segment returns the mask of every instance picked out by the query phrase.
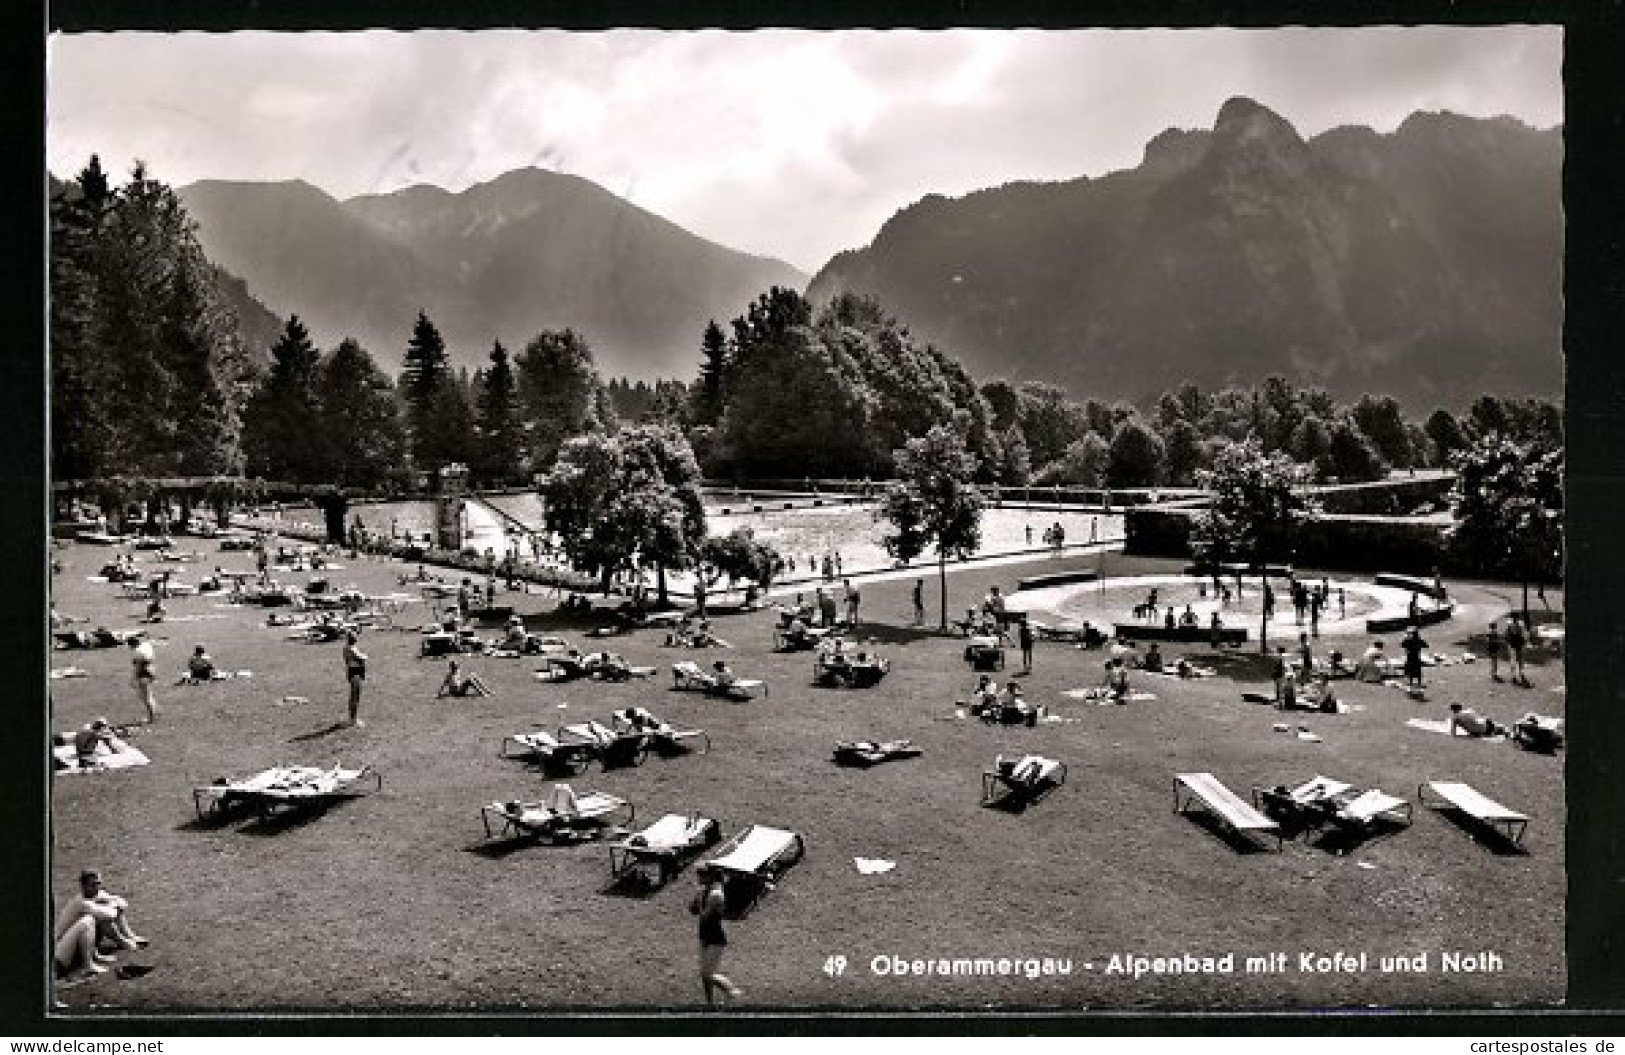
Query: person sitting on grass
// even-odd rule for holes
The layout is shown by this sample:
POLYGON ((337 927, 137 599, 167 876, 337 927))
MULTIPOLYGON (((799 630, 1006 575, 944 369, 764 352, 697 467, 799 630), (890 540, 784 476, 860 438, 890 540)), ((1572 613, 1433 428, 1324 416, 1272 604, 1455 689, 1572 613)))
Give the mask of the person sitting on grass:
POLYGON ((1194 612, 1191 604, 1187 603, 1184 610, 1179 619, 1179 627, 1186 629, 1196 629, 1199 625, 1198 618, 1194 612))
POLYGON ((602 651, 587 654, 582 658, 581 665, 583 672, 589 676, 611 681, 623 681, 631 677, 631 666, 620 654, 602 651))
POLYGON ((1164 673, 1164 661, 1157 642, 1152 641, 1142 661, 1142 668, 1148 673, 1164 673))
POLYGON ((1449 726, 1450 736, 1456 736, 1458 728, 1465 735, 1472 737, 1510 736, 1509 729, 1484 716, 1479 715, 1474 709, 1465 707, 1459 703, 1452 703, 1450 707, 1451 715, 1449 726))
POLYGON ((56 921, 54 932, 54 960, 59 973, 65 980, 82 981, 106 972, 113 958, 102 954, 99 948, 104 944, 126 950, 144 949, 150 942, 134 932, 128 920, 128 902, 104 889, 99 871, 87 870, 79 878, 80 891, 64 905, 56 921))
POLYGON ((1388 672, 1388 660, 1381 640, 1375 640, 1363 653, 1355 668, 1355 676, 1358 681, 1369 683, 1380 683, 1387 679, 1388 672))
POLYGON ((186 680, 193 683, 207 682, 223 676, 208 653, 204 645, 198 644, 195 649, 187 664, 186 680))
POLYGON ((435 698, 476 696, 485 697, 491 694, 484 682, 475 674, 461 672, 457 660, 450 660, 447 673, 435 698))
POLYGON ((720 692, 725 692, 731 689, 737 681, 737 676, 724 661, 718 660, 714 663, 711 678, 713 689, 720 692))
POLYGON ((980 674, 970 696, 969 705, 970 713, 978 716, 996 706, 999 692, 998 687, 989 674, 980 674))
POLYGON ((1321 671, 1314 676, 1304 697, 1304 705, 1309 709, 1317 710, 1324 713, 1337 713, 1339 705, 1330 683, 1330 675, 1321 671))
POLYGON ((122 747, 106 717, 98 717, 75 732, 73 742, 77 764, 82 769, 96 768, 100 763, 97 757, 98 749, 104 745, 112 752, 116 752, 122 747))

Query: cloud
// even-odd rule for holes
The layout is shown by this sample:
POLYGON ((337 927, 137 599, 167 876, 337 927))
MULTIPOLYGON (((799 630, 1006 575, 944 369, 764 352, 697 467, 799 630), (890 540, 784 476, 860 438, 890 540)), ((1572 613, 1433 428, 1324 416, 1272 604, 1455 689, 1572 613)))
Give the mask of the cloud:
POLYGON ((1561 31, 1554 27, 1426 27, 1359 29, 998 31, 548 31, 169 34, 129 33, 55 36, 49 49, 48 160, 59 175, 77 171, 94 151, 116 172, 142 157, 157 177, 179 185, 200 179, 304 179, 341 198, 425 181, 454 190, 533 164, 584 176, 710 239, 814 269, 839 249, 866 244, 891 212, 929 193, 957 194, 1010 181, 1096 175, 1137 164, 1146 141, 1166 127, 1209 127, 1224 98, 1247 94, 1281 113, 1306 136, 1349 122, 1389 131, 1415 109, 1451 109, 1483 117, 1506 112, 1543 127, 1561 121, 1561 31))

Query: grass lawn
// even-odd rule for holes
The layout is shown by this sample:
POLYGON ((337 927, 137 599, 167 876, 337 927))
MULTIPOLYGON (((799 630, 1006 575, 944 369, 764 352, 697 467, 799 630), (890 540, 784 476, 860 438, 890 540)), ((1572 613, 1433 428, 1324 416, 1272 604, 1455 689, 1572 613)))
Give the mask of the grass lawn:
MULTIPOLYGON (((1185 682, 1138 676, 1157 700, 1106 707, 1062 695, 1097 682, 1102 655, 1042 642, 1025 693, 1066 720, 1027 729, 952 720, 953 702, 973 684, 958 640, 908 628, 910 579, 863 584, 865 631, 894 663, 877 689, 814 688, 810 653, 773 654, 770 611, 716 619, 738 674, 767 680, 771 695, 738 705, 672 690, 670 664, 717 657, 665 649, 652 629, 609 642, 633 663, 659 665, 658 678, 624 685, 538 683, 535 659, 472 658, 467 664, 496 690, 491 699, 434 700, 446 662, 419 658, 416 630, 369 630, 364 729, 336 729, 346 692, 338 645, 291 642, 256 609, 224 607, 211 597, 174 599, 158 645, 161 722, 135 735, 151 766, 53 780, 51 890, 66 897, 80 868, 100 867, 153 947, 135 956, 156 969, 135 980, 100 979, 58 994, 71 1010, 690 1008, 701 1001, 689 872, 648 898, 607 894, 608 850, 601 844, 484 846, 479 807, 494 800, 542 798, 557 777, 497 755, 504 735, 608 715, 630 704, 711 732, 713 751, 563 779, 632 800, 641 825, 671 811, 717 816, 727 833, 756 822, 801 832, 808 854, 745 920, 730 924, 725 968, 752 1007, 1265 1008, 1554 1004, 1565 994, 1563 758, 1416 730, 1407 717, 1443 718, 1452 699, 1506 722, 1528 710, 1563 714, 1561 662, 1532 667, 1533 689, 1491 683, 1484 663, 1430 669, 1427 703, 1382 686, 1339 683, 1352 714, 1291 716, 1323 738, 1316 744, 1272 730, 1281 713, 1240 699, 1249 674, 1185 682), (1417 806, 1413 825, 1339 855, 1301 838, 1259 853, 1172 809, 1175 772, 1210 771, 1243 796, 1253 784, 1294 783, 1319 773, 1412 799, 1425 780, 1461 780, 1530 817, 1525 854, 1507 852, 1441 813, 1417 806), (190 789, 278 764, 372 764, 384 775, 381 793, 286 821, 199 824, 190 789), (1066 785, 1023 813, 979 807, 980 774, 997 753, 1041 752, 1069 765, 1066 785), (872 971, 874 958, 1048 957, 1070 962, 1070 974, 898 977, 872 971), (924 756, 857 771, 830 763, 835 739, 903 737, 924 747, 924 756), (1112 956, 1236 956, 1235 974, 1110 974, 1112 956), (252 679, 176 688, 174 680, 195 643, 252 679), (1364 973, 1302 972, 1299 953, 1367 953, 1364 973), (1444 973, 1441 953, 1494 953, 1490 972, 1444 973), (1426 954, 1425 973, 1382 972, 1378 958, 1426 954), (1287 953, 1286 970, 1245 973, 1243 957, 1287 953), (893 871, 865 877, 853 865, 854 856, 896 861, 893 871), (823 971, 830 956, 846 957, 840 977, 823 971)), ((82 665, 90 676, 51 682, 54 729, 68 729, 101 713, 120 723, 138 718, 126 650, 53 653, 51 666, 82 665)), ((113 550, 67 545, 54 587, 57 610, 115 628, 134 626, 141 607, 86 579, 113 550)), ((1460 617, 1425 634, 1437 651, 1456 652, 1512 603, 1514 587, 1454 584, 1460 617)), ((1027 573, 1096 566, 1091 557, 953 572, 950 614, 1027 573)), ((356 561, 328 578, 373 592, 394 590, 399 563, 356 561)), ((540 594, 505 595, 537 628, 580 633, 540 594)), ((1108 558, 1108 574, 1168 573, 1176 562, 1108 558)), ((251 554, 208 552, 203 565, 251 570, 251 554)), ((1127 618, 1128 592, 1106 595, 1102 615, 1127 618)), ((1321 643, 1357 655, 1363 633, 1321 643)), ((935 568, 927 576, 927 612, 936 612, 935 568)))

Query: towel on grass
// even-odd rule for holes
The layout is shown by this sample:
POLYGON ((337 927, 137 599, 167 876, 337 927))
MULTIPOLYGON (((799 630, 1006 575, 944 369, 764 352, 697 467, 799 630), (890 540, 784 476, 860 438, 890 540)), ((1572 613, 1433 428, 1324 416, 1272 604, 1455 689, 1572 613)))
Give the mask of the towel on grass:
POLYGON ((854 857, 854 864, 860 873, 866 875, 880 874, 895 869, 896 862, 880 859, 872 859, 860 857, 854 857))

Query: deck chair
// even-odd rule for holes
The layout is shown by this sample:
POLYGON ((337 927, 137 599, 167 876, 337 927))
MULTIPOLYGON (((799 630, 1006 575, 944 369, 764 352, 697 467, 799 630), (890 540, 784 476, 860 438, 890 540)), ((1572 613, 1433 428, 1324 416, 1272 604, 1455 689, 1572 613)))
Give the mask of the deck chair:
POLYGON ((918 757, 924 752, 907 739, 880 742, 868 741, 837 741, 834 748, 833 759, 839 765, 868 767, 888 760, 918 757))
POLYGON ((753 699, 759 690, 764 696, 767 690, 764 682, 752 679, 737 679, 725 686, 719 686, 713 676, 690 660, 673 664, 674 688, 686 691, 699 691, 709 695, 741 702, 753 699))
POLYGON ((656 717, 644 708, 634 707, 613 713, 611 726, 618 732, 641 732, 649 737, 652 748, 664 754, 675 754, 692 750, 694 745, 700 744, 700 753, 709 753, 711 742, 707 732, 702 729, 679 729, 656 717))
POLYGON ((1565 737, 1565 724, 1563 719, 1528 713, 1512 726, 1512 736, 1515 743, 1527 750, 1554 753, 1563 744, 1565 737))
POLYGON ((794 832, 761 825, 753 825, 738 832, 726 841, 705 864, 720 871, 723 877, 725 901, 732 916, 738 918, 747 914, 763 894, 773 889, 784 873, 805 857, 805 844, 801 836, 794 832))
POLYGON ((1435 781, 1418 785, 1418 801, 1437 809, 1452 808, 1486 827, 1515 846, 1520 846, 1528 823, 1527 816, 1503 806, 1464 783, 1435 781), (1426 799, 1429 792, 1443 802, 1430 804, 1426 799))
POLYGON ((1327 822, 1345 834, 1355 838, 1362 838, 1371 834, 1383 825, 1398 825, 1409 826, 1413 821, 1411 804, 1407 801, 1377 789, 1369 789, 1356 794, 1347 792, 1331 801, 1331 808, 1324 814, 1327 822))
POLYGON ((536 671, 536 677, 542 680, 560 682, 573 680, 587 676, 588 672, 579 654, 555 655, 543 655, 546 666, 536 671))
POLYGON ((330 769, 303 766, 274 767, 240 780, 218 779, 211 785, 193 788, 194 804, 200 819, 209 819, 237 809, 251 809, 264 818, 279 808, 310 808, 322 806, 382 789, 381 775, 369 765, 352 770, 336 765, 330 769))
POLYGON ((1256 834, 1273 835, 1277 841, 1276 850, 1281 850, 1281 837, 1280 825, 1244 801, 1209 772, 1176 774, 1174 779, 1175 811, 1184 814, 1191 806, 1199 804, 1220 823, 1238 834, 1256 834))
POLYGON ((1335 797, 1350 791, 1352 784, 1318 775, 1292 788, 1252 786, 1251 795, 1255 807, 1285 828, 1302 829, 1319 826, 1326 818, 1335 797))
POLYGON ((716 820, 693 814, 666 814, 654 823, 610 845, 611 885, 636 883, 651 889, 662 886, 678 873, 703 850, 716 844, 721 838, 721 826, 716 820))
POLYGON ((1005 652, 1000 638, 990 635, 972 636, 964 649, 964 658, 975 671, 989 671, 1002 670, 1005 665, 1005 652))
POLYGON ((608 826, 612 817, 624 810, 627 814, 620 822, 627 825, 635 814, 635 807, 626 800, 601 792, 577 795, 569 785, 556 783, 545 802, 531 803, 516 801, 492 803, 482 808, 481 817, 487 839, 502 838, 544 838, 553 841, 596 838, 608 826))
POLYGON ((541 730, 533 732, 512 734, 504 738, 499 748, 499 755, 504 758, 522 758, 535 764, 564 770, 573 773, 584 771, 593 759, 599 757, 599 744, 594 740, 576 737, 566 738, 541 730))
POLYGON ((594 745, 594 755, 606 769, 617 766, 639 766, 646 760, 651 745, 649 734, 632 730, 620 731, 590 720, 561 727, 557 738, 566 744, 581 743, 594 745))
POLYGON ((981 805, 989 805, 997 801, 1012 804, 1016 802, 1032 803, 1066 782, 1067 768, 1064 763, 1038 755, 1027 755, 1014 760, 997 759, 993 767, 983 772, 981 805), (1002 788, 1005 795, 999 795, 1002 788))

